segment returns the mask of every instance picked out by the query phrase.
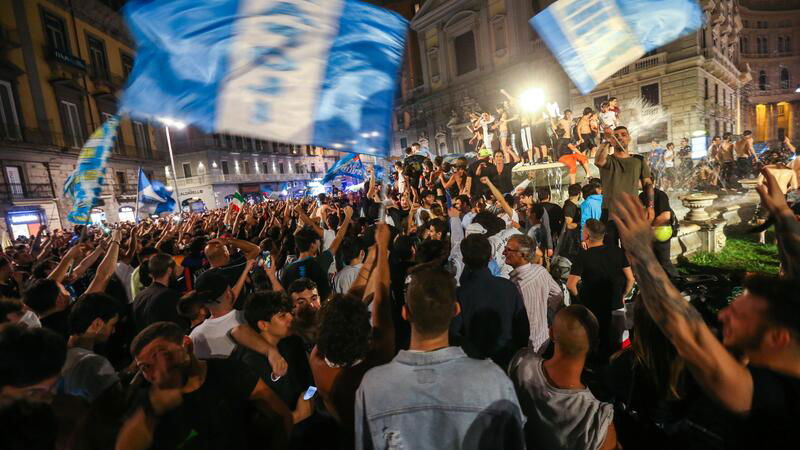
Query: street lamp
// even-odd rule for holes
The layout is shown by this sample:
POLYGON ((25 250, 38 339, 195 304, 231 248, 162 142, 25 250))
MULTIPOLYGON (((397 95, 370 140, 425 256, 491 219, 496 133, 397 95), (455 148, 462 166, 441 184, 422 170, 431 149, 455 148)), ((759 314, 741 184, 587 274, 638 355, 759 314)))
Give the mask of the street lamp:
POLYGON ((545 101, 545 95, 543 90, 539 88, 532 88, 522 93, 519 99, 519 102, 522 108, 527 112, 535 112, 544 105, 545 101))
POLYGON ((181 130, 185 128, 187 124, 167 117, 162 117, 158 119, 165 126, 165 130, 171 165, 171 173, 175 189, 176 201, 178 204, 178 213, 182 212, 182 208, 179 190, 177 181, 176 172, 169 128, 172 127, 181 130))

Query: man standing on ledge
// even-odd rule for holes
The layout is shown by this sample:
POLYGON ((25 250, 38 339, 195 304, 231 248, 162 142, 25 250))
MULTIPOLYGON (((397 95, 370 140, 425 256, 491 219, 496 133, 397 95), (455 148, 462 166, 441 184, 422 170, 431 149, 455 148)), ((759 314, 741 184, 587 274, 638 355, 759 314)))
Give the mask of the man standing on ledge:
POLYGON ((628 150, 630 139, 627 128, 618 125, 613 132, 613 136, 607 132, 606 143, 601 146, 596 156, 595 165, 599 168, 603 189, 603 197, 601 221, 606 224, 605 245, 619 246, 619 235, 613 221, 609 219, 609 214, 614 212, 614 205, 623 192, 636 196, 641 188, 645 192, 647 217, 652 221, 655 216, 655 209, 653 184, 649 167, 644 158, 638 155, 631 155, 628 150), (613 144, 614 153, 609 155, 609 143, 613 144))

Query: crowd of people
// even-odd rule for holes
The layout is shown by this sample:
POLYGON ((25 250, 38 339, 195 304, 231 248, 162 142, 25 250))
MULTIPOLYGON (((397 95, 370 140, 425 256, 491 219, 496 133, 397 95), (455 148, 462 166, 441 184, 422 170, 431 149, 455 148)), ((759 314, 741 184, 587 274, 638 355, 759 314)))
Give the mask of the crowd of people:
POLYGON ((457 160, 450 169, 415 146, 397 167, 391 187, 372 176, 362 192, 282 200, 124 223, 39 232, 37 236, 17 239, 0 255, 0 446, 4 449, 348 449, 443 448, 447 449, 766 448, 789 446, 800 407, 800 226, 777 176, 765 168, 759 192, 765 217, 775 225, 782 266, 781 275, 746 277, 743 292, 718 314, 721 330, 711 327, 672 284, 678 274, 670 260, 670 241, 678 224, 665 193, 655 184, 648 159, 630 152, 628 129, 611 120, 605 104, 596 124, 591 111, 585 111, 575 133, 565 125, 559 138, 571 152, 577 143, 594 154, 601 178, 568 185, 568 200, 554 204, 548 188, 513 187, 510 169, 521 159, 499 127, 500 149, 481 151, 476 161, 457 160), (602 139, 591 141, 594 126, 600 126, 602 139))

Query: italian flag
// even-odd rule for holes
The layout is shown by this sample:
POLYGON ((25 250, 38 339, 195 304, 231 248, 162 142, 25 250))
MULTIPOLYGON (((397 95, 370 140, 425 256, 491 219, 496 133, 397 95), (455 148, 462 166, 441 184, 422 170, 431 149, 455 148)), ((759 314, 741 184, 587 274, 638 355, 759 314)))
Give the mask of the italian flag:
POLYGON ((234 211, 238 211, 241 209, 245 202, 245 200, 241 194, 238 191, 234 193, 234 194, 229 205, 234 211))

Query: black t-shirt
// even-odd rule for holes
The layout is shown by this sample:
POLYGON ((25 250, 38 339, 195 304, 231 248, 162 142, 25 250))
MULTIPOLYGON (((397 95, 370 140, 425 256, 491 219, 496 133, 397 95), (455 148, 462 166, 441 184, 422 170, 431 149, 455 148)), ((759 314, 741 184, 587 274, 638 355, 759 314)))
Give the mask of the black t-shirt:
MULTIPOLYGON (((655 215, 657 216, 661 214, 666 211, 672 211, 669 203, 669 199, 666 193, 665 193, 659 189, 654 189, 654 205, 655 215)), ((640 201, 646 208, 647 204, 647 197, 645 191, 639 194, 640 201)))
POLYGON ((559 235, 562 229, 564 221, 564 213, 561 207, 556 204, 549 202, 542 202, 541 204, 547 212, 549 220, 549 224, 551 233, 555 235, 559 235))
POLYGON ((742 448, 790 448, 796 445, 796 438, 791 438, 797 430, 797 426, 800 419, 800 379, 764 368, 749 366, 749 370, 753 380, 753 393, 751 409, 745 424, 742 428, 745 438, 741 440, 742 448))
POLYGON ((491 182, 497 186, 497 182, 498 174, 495 165, 485 160, 477 160, 469 166, 468 175, 472 177, 471 186, 471 195, 474 196, 483 195, 490 192, 488 187, 480 182, 480 178, 484 176, 488 177, 491 182), (486 164, 481 170, 481 175, 476 174, 481 164, 486 164))
POLYGON ((572 219, 572 222, 576 224, 580 224, 580 207, 569 199, 564 202, 562 210, 564 219, 568 217, 572 219))
POLYGON ((334 259, 332 254, 328 249, 316 257, 309 257, 293 262, 285 268, 282 275, 281 283, 287 290, 292 282, 300 278, 309 278, 316 283, 319 295, 321 300, 327 299, 331 289, 328 276, 328 271, 334 259))
POLYGON ((504 163, 502 174, 499 172, 496 183, 496 186, 500 192, 504 194, 511 193, 514 187, 512 181, 512 170, 517 164, 516 162, 504 163))
POLYGON ((629 263, 623 251, 619 247, 599 246, 580 252, 574 259, 570 274, 580 276, 581 280, 579 291, 580 303, 586 306, 601 320, 600 314, 610 319, 611 311, 622 307, 622 297, 626 284, 626 279, 622 268, 629 267, 629 263))
POLYGON ((138 294, 133 304, 133 314, 136 333, 156 322, 163 321, 167 321, 175 323, 188 331, 190 326, 189 320, 180 316, 177 311, 177 307, 180 296, 178 291, 154 282, 138 294))
POLYGON ((267 357, 242 346, 237 346, 230 358, 244 363, 268 385, 284 402, 290 410, 294 410, 299 396, 306 391, 308 387, 314 384, 303 340, 297 336, 289 336, 278 342, 278 349, 280 353, 288 363, 287 373, 276 381, 271 378, 272 368, 267 357))
POLYGON ((43 328, 47 328, 55 332, 61 336, 66 340, 70 336, 68 324, 68 317, 70 312, 70 308, 66 308, 66 309, 49 315, 39 319, 43 328))
MULTIPOLYGON (((161 417, 156 426, 151 450, 164 449, 173 450, 179 448, 186 450, 248 449, 246 425, 249 398, 259 378, 240 361, 218 360, 206 360, 208 368, 206 378, 200 388, 184 395, 182 405, 161 417)), ((142 402, 149 386, 138 393, 142 402)))

